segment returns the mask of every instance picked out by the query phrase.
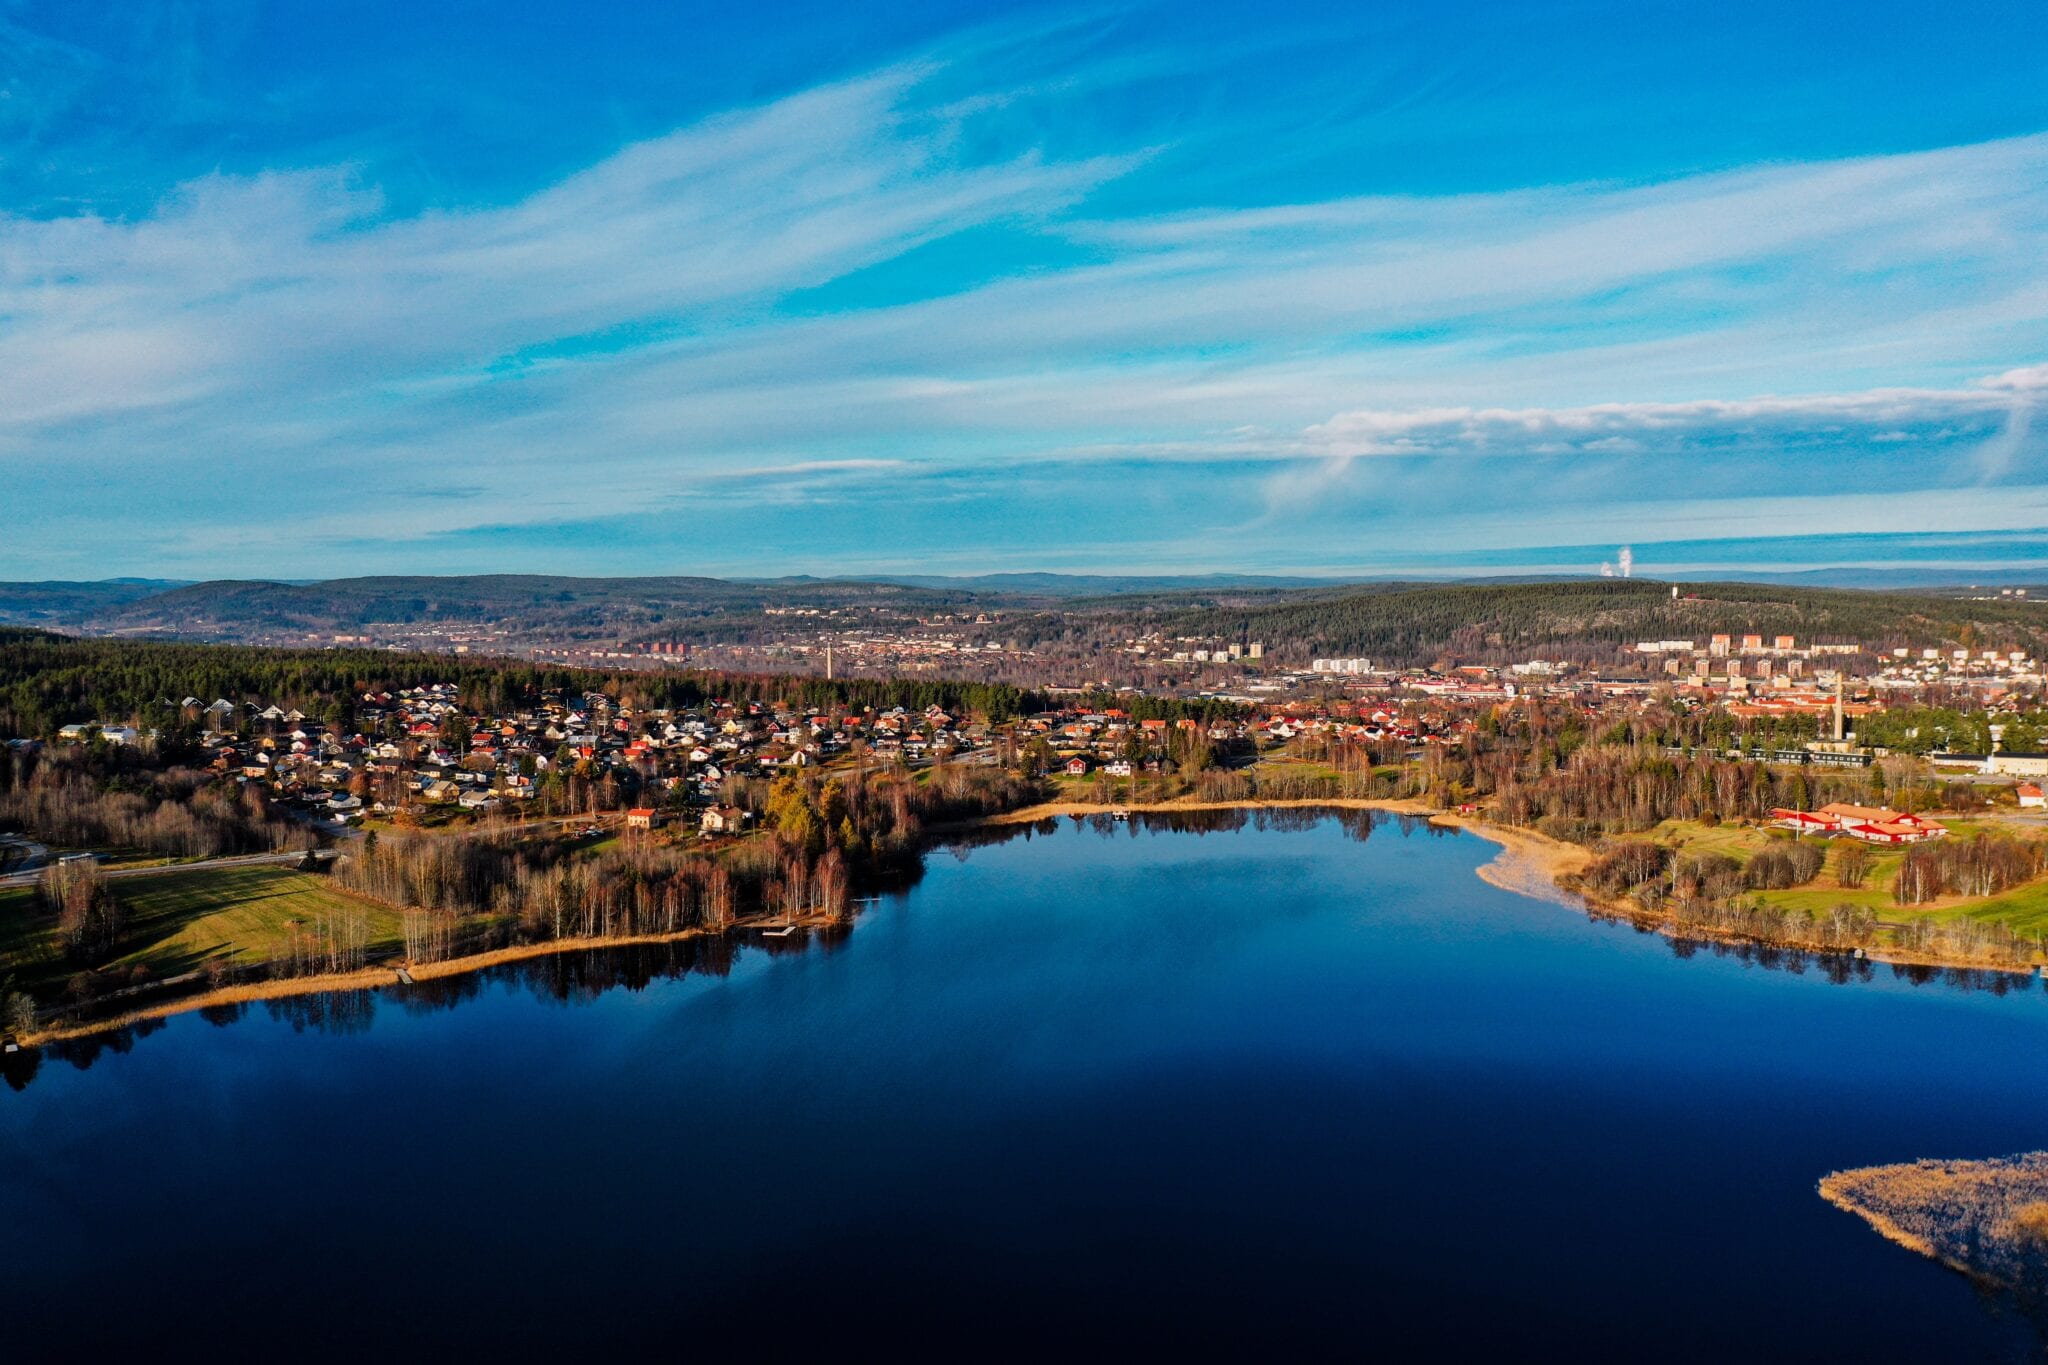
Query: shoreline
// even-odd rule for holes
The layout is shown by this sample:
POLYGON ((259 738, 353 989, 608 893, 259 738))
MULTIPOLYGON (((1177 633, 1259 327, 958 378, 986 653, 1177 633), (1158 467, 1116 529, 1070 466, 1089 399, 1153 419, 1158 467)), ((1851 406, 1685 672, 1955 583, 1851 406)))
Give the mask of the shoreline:
POLYGON ((2032 1152, 2004 1158, 1923 1160, 1832 1171, 1817 1181, 1816 1191, 1826 1204, 1861 1221, 1884 1240, 1960 1274, 1982 1288, 1999 1291, 2020 1290, 2033 1275, 2033 1235, 2016 1225, 2016 1215, 2041 1208, 2043 1152, 2032 1152), (1909 1226, 1906 1219, 1916 1219, 1926 1226, 1909 1226))
POLYGON ((1582 872, 1594 859, 1589 850, 1524 829, 1492 823, 1479 817, 1441 810, 1415 799, 1335 798, 1253 799, 1232 801, 1179 800, 1160 803, 1128 803, 1110 806, 1070 801, 1051 801, 926 832, 939 838, 949 829, 968 829, 1032 823, 1062 816, 1105 815, 1117 811, 1152 813, 1287 809, 1371 810, 1428 819, 1431 823, 1467 831, 1500 847, 1498 855, 1476 870, 1481 879, 1503 890, 1576 908, 1586 897, 1559 884, 1562 877, 1582 872))
MULTIPOLYGON (((1595 860, 1591 850, 1526 828, 1503 825, 1478 816, 1440 810, 1414 799, 1341 798, 1262 800, 1256 798, 1236 801, 1186 801, 1101 805, 1072 801, 1045 802, 951 828, 968 828, 1019 824, 1066 815, 1103 815, 1116 811, 1151 813, 1302 808, 1373 810, 1424 818, 1436 824, 1466 831, 1501 847, 1495 858, 1475 870, 1480 879, 1504 891, 1577 910, 1590 916, 1621 920, 1673 940, 1753 945, 1821 955, 1848 956, 1850 951, 1819 943, 1775 942, 1734 931, 1702 926, 1681 926, 1671 914, 1647 910, 1631 901, 1606 897, 1565 881, 1583 872, 1595 860)), ((1874 944, 1863 949, 1864 960, 1894 966, 1998 973, 2020 977, 2033 976, 2035 966, 1943 958, 1874 944)))
MULTIPOLYGON (((1325 798, 1175 802, 1099 805, 1073 801, 1051 801, 925 830, 927 843, 942 841, 948 833, 1034 823, 1063 816, 1281 809, 1369 810, 1422 818, 1441 826, 1466 831, 1499 847, 1496 856, 1475 870, 1477 877, 1498 889, 1598 917, 1616 918, 1672 939, 1753 944, 1801 952, 1841 955, 1842 950, 1821 945, 1769 942, 1735 932, 1680 927, 1672 917, 1606 898, 1565 883, 1593 863, 1592 851, 1528 829, 1497 824, 1478 816, 1439 810, 1415 799, 1325 798)), ((25 1049, 81 1038, 213 1007, 402 984, 396 973, 401 966, 418 982, 464 975, 523 960, 606 948, 661 945, 758 926, 743 921, 722 932, 696 927, 663 934, 564 939, 504 947, 430 963, 399 962, 351 971, 239 984, 165 1000, 100 1019, 63 1024, 18 1035, 16 1042, 25 1049)), ((1866 960, 1898 966, 2033 975, 2033 967, 1946 960, 1879 947, 1864 948, 1866 960)))
MULTIPOLYGON (((416 983, 458 977, 519 961, 566 954, 626 947, 658 946, 763 926, 747 920, 722 931, 695 927, 668 933, 561 939, 504 947, 428 963, 397 962, 340 973, 326 973, 233 985, 167 999, 99 1019, 63 1024, 19 1035, 16 1041, 25 1049, 92 1036, 142 1023, 222 1005, 253 1003, 340 991, 370 990, 405 984, 396 974, 401 966, 416 983)), ((815 923, 799 921, 799 928, 817 929, 831 926, 822 920, 815 923)))
POLYGON ((1837 1171, 1822 1177, 1816 1191, 1825 1203, 1862 1221, 1885 1240, 1965 1275, 1974 1281, 1993 1283, 1971 1267, 1946 1255, 1929 1239, 1904 1227, 1887 1214, 1860 1202, 1844 1188, 1845 1178, 1853 1172, 1837 1171))

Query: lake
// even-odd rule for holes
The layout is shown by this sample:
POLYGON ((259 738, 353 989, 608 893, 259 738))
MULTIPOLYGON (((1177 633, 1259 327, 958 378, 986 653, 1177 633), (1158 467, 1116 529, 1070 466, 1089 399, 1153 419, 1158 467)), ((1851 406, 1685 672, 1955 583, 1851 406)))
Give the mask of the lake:
POLYGON ((928 854, 924 874, 834 938, 557 957, 450 982, 180 1017, 108 1044, 16 1063, 0 1096, 0 1355, 19 1360, 234 1347, 298 1359, 394 1350, 522 1357, 621 1351, 1010 1357, 1054 1350, 1265 1350, 1431 1357, 1571 1352, 1581 1359, 2025 1358, 2038 1348, 2027 1321, 1819 1200, 1815 1180, 1838 1167, 1938 1156, 1982 1157, 2048 1146, 2048 998, 2039 985, 1685 946, 1488 886, 1474 874, 1497 850, 1478 838, 1387 817, 1281 812, 1195 821, 1051 822, 928 854))

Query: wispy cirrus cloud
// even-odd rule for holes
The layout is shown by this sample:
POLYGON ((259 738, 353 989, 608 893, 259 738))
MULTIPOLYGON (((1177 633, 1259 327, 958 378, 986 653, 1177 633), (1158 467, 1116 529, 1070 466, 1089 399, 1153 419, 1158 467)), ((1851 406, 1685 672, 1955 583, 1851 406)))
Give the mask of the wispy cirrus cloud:
POLYGON ((41 509, 10 553, 20 574, 110 515, 92 489, 140 467, 159 490, 150 510, 181 528, 149 549, 185 572, 253 571, 308 544, 354 555, 366 506, 396 542, 528 526, 541 549, 552 526, 686 504, 694 488, 787 508, 793 483, 835 480, 834 505, 869 508, 836 554, 899 543, 901 508, 975 506, 1005 525, 1057 524, 1068 554, 1114 554, 1130 533, 1113 515, 1072 511, 1111 490, 1130 517, 1177 515, 1251 563, 1285 549, 1280 520, 1312 512, 1331 533, 1394 524, 1422 498, 1508 499, 1532 522, 1564 504, 1639 508, 1684 487, 1690 519, 1730 523, 1760 490, 1797 499, 1880 466, 1900 492, 2044 483, 2032 410, 2048 371, 2048 136, 1623 183, 1579 182, 1476 193, 1351 196, 1319 202, 1115 210, 1113 191, 1160 148, 1033 140, 1039 117, 1076 85, 1108 90, 1148 69, 1126 57, 1037 82, 1006 47, 999 84, 975 88, 985 43, 931 53, 644 139, 506 203, 398 211, 362 164, 199 178, 138 216, 0 213, 0 471, 41 509), (270 511, 310 485, 365 490, 270 511), (385 484, 467 490, 384 502, 385 484), (1206 481, 1192 505, 1175 481, 1206 481))
POLYGON ((1945 444, 1970 435, 1989 436, 2025 412, 2043 386, 1999 377, 1962 389, 1899 389, 1675 402, 1615 402, 1563 408, 1437 408, 1406 411, 1356 410, 1309 427, 1304 434, 1310 447, 1337 458, 1389 455, 1514 455, 1619 452, 1679 454, 1744 442, 1790 452, 1815 443, 1838 445, 1851 438, 1888 443, 1915 440, 1945 444))
POLYGON ((916 72, 902 69, 815 91, 636 145, 525 200, 500 208, 381 218, 382 197, 346 169, 213 178, 183 186, 144 221, 0 217, 0 412, 6 430, 292 384, 295 399, 380 383, 415 381, 535 345, 653 319, 718 313, 814 284, 979 222, 1057 209, 1115 170, 1114 160, 1049 166, 1030 158, 972 166, 953 163, 944 150, 953 130, 900 106, 916 72))

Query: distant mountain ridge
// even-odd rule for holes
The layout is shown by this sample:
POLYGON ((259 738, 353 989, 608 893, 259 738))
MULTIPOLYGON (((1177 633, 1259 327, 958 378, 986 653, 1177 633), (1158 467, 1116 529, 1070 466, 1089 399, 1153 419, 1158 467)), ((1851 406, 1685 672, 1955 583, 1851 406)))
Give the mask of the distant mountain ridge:
MULTIPOLYGON (((1335 586, 1372 580, 1355 577, 1323 576, 1288 576, 1217 573, 1193 575, 1113 575, 1040 572, 1013 572, 962 576, 928 575, 879 575, 864 581, 893 583, 924 588, 1015 595, 1072 598, 1120 596, 1125 594, 1248 588, 1285 589, 1335 586)), ((768 581, 848 582, 860 580, 803 578, 768 581)))
POLYGON ((1432 658, 1445 651, 1473 658, 1557 649, 1605 658, 1637 639, 1747 630, 1892 645, 1948 641, 2023 644, 2048 652, 2048 602, 1960 586, 1887 591, 1751 582, 1687 583, 1674 600, 1669 582, 1584 576, 1441 581, 1317 579, 1259 575, 1077 575, 1021 573, 872 580, 799 576, 752 581, 687 575, 595 579, 560 575, 373 576, 304 583, 247 580, 0 584, 0 623, 91 635, 291 644, 324 643, 361 636, 444 649, 463 639, 551 644, 648 641, 718 644, 768 644, 823 627, 822 612, 841 628, 912 630, 938 616, 999 619, 1002 639, 1084 655, 1151 632, 1174 638, 1261 641, 1276 658, 1313 654, 1359 654, 1382 659, 1432 658))
POLYGON ((750 583, 705 577, 583 578, 547 575, 470 575, 466 576, 373 576, 298 584, 259 580, 226 580, 164 585, 160 591, 49 592, 36 585, 0 584, 0 621, 75 626, 110 632, 147 630, 206 634, 221 626, 248 631, 345 631, 372 624, 489 623, 517 619, 523 623, 594 627, 787 604, 858 602, 934 607, 965 600, 966 594, 888 584, 820 582, 799 586, 750 583))
POLYGON ((79 620, 88 615, 187 586, 185 581, 136 578, 116 578, 96 581, 49 581, 0 583, 0 622, 19 624, 59 624, 79 620))

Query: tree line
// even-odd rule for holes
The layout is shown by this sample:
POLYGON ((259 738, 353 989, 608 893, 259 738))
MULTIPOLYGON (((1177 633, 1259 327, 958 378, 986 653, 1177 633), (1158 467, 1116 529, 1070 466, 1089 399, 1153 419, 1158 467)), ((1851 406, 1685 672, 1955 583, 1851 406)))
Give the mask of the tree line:
POLYGON ((429 961, 511 943, 671 934, 687 929, 724 930, 746 916, 770 915, 795 921, 838 922, 847 918, 854 890, 914 861, 928 826, 999 812, 1041 799, 1040 785, 999 771, 941 764, 920 781, 900 772, 787 775, 756 789, 765 831, 722 847, 679 848, 641 837, 589 855, 550 840, 488 830, 455 835, 399 832, 372 836, 338 862, 335 877, 345 887, 403 909, 407 956, 416 961, 429 961))
POLYGON ((238 787, 213 781, 213 774, 183 767, 151 768, 130 749, 73 747, 37 753, 0 748, 0 829, 18 829, 54 845, 84 848, 124 848, 177 857, 205 857, 267 851, 309 844, 312 836, 277 813, 259 786, 238 787))
MULTIPOLYGON (((786 705, 798 711, 924 709, 932 707, 997 723, 1057 708, 1057 701, 1044 691, 1000 683, 945 679, 835 679, 777 674, 706 671, 602 671, 476 657, 410 654, 368 649, 304 649, 72 638, 34 630, 0 629, 0 736, 48 736, 67 723, 120 719, 172 731, 185 721, 178 707, 185 696, 294 707, 327 723, 345 723, 362 694, 451 682, 460 705, 474 713, 497 714, 535 706, 548 697, 601 692, 637 709, 694 710, 716 703, 786 705)), ((1086 709, 1121 708, 1139 718, 1214 720, 1242 709, 1216 700, 1182 701, 1100 694, 1080 699, 1086 709)))

